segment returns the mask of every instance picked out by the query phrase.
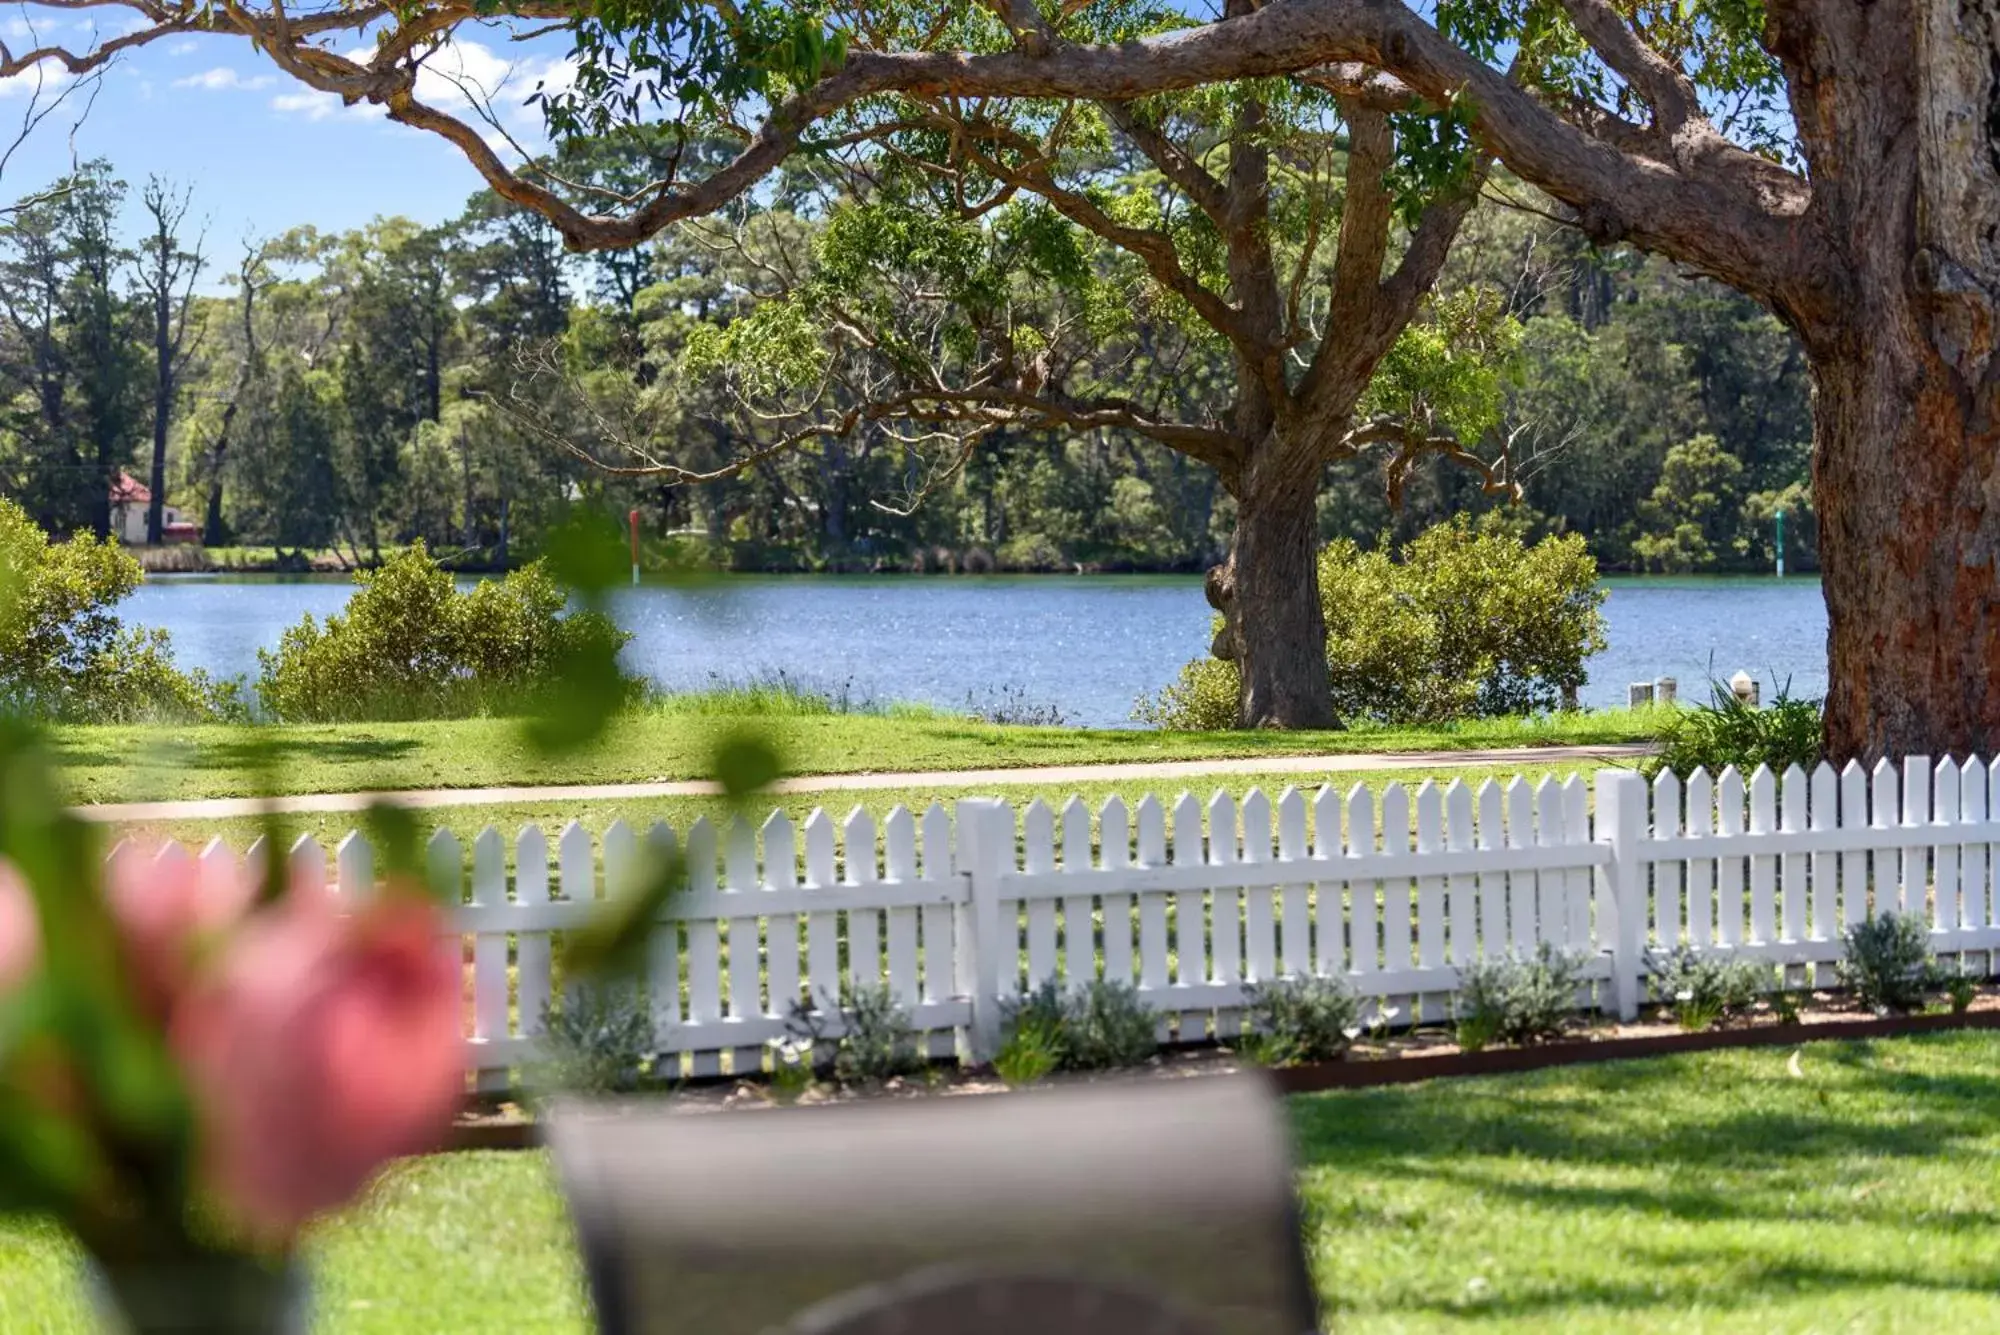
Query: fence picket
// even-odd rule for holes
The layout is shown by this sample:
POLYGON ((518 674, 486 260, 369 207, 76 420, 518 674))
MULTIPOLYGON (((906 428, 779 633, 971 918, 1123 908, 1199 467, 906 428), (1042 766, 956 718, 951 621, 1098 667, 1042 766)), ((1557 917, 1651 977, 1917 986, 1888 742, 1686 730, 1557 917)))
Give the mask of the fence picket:
MULTIPOLYGON (((558 840, 558 889, 565 900, 590 904, 597 898, 596 878, 597 858, 591 835, 579 822, 572 820, 564 828, 558 840)), ((579 979, 565 968, 563 973, 562 992, 565 1008, 574 1003, 579 991, 579 979)), ((437 867, 433 860, 432 873, 435 878, 437 867)), ((456 854, 451 858, 455 868, 456 854)))
MULTIPOLYGON (((1244 890, 1218 887, 1212 894, 1209 981, 1219 984, 1238 983, 1242 976, 1242 943, 1244 890)), ((1210 866, 1228 867, 1240 860, 1237 804, 1227 792, 1216 791, 1207 806, 1209 839, 1208 848, 1210 866)), ((1218 1032, 1223 1038, 1232 1035, 1218 1032)))
MULTIPOLYGON (((955 955, 957 937, 954 909, 948 905, 926 905, 920 913, 923 1001, 940 1003, 958 994, 955 955)), ((951 816, 941 802, 934 800, 921 821, 921 875, 929 882, 950 880, 953 867, 953 830, 951 816)), ((957 1049, 957 1029, 945 1028, 932 1031, 928 1037, 928 1054, 935 1059, 951 1057, 957 1049)))
MULTIPOLYGON (((1417 963, 1422 968, 1442 967, 1446 960, 1446 918, 1445 885, 1442 877, 1423 877, 1416 882, 1417 916, 1417 963)), ((1443 795, 1434 780, 1426 779, 1416 794, 1416 847, 1419 854, 1435 854, 1443 850, 1443 795)))
POLYGON ((358 831, 351 831, 336 844, 336 891, 343 900, 359 903, 373 897, 375 890, 372 849, 366 837, 358 831))
MULTIPOLYGON (((1588 949, 1594 940, 1592 911, 1593 873, 1586 868, 1576 867, 1563 872, 1569 924, 1568 938, 1572 949, 1588 949)), ((1590 788, 1581 775, 1573 773, 1562 784, 1565 842, 1569 845, 1588 845, 1592 840, 1590 817, 1590 788)), ((1644 940, 1643 921, 1639 939, 1644 940)))
MULTIPOLYGON (((1377 882, 1382 917, 1384 968, 1400 972, 1413 966, 1413 882, 1406 876, 1394 876, 1377 882)), ((1379 813, 1381 849, 1384 854, 1400 854, 1409 851, 1411 844, 1411 816, 1409 790, 1399 781, 1388 784, 1383 791, 1379 813)))
MULTIPOLYGON (((1480 959, 1496 959, 1506 954, 1509 948, 1508 901, 1508 878, 1506 873, 1489 871, 1479 873, 1480 959)), ((1504 798, 1501 786, 1489 777, 1481 783, 1477 795, 1476 839, 1481 850, 1495 850, 1505 845, 1504 798)))
MULTIPOLYGON (((883 966, 881 950, 881 910, 872 908, 849 909, 846 913, 848 947, 847 964, 853 988, 879 989, 883 984, 883 966)), ((851 887, 879 883, 875 822, 866 809, 857 804, 842 824, 843 884, 851 887)))
MULTIPOLYGON (((1537 878, 1533 871, 1518 871, 1508 874, 1508 896, 1512 946, 1517 953, 1524 956, 1532 954, 1537 936, 1537 878)), ((1508 784, 1505 792, 1507 812, 1506 842, 1509 848, 1529 847, 1535 842, 1532 790, 1524 778, 1515 775, 1508 784)))
MULTIPOLYGON (((1777 941, 1776 858, 1768 854, 1758 854, 1750 859, 1751 942, 1767 944, 1777 941)), ((1776 781, 1768 766, 1760 764, 1752 776, 1750 787, 1750 833, 1767 834, 1776 829, 1776 781)))
MULTIPOLYGON (((1246 890, 1243 920, 1244 946, 1244 980, 1253 983, 1270 981, 1278 974, 1277 891, 1270 886, 1253 887, 1246 890)), ((1270 801, 1261 790, 1253 787, 1243 801, 1241 812, 1243 846, 1242 855, 1245 861, 1262 863, 1273 860, 1270 801)))
MULTIPOLYGON (((1929 875, 1929 849, 1921 846, 1904 848, 1898 880, 1896 908, 1897 912, 1920 914, 1928 921, 1929 915, 1926 911, 1929 875)), ((1903 824, 1907 829, 1930 825, 1931 767, 1928 756, 1905 756, 1904 761, 1903 784, 1903 824)))
MULTIPOLYGON (((507 937, 503 932, 483 931, 475 934, 473 977, 473 1039, 483 1043, 509 1037, 507 963, 507 937)), ((476 837, 473 844, 473 873, 470 903, 476 907, 499 908, 507 904, 507 880, 504 843, 497 829, 488 824, 476 837)), ((509 1083, 506 1069, 489 1069, 478 1072, 477 1085, 483 1091, 505 1090, 509 1083)))
MULTIPOLYGON (((1350 967, 1354 973, 1364 976, 1378 971, 1382 954, 1381 938, 1378 933, 1377 892, 1374 883, 1349 877, 1346 881, 1346 896, 1350 904, 1352 957, 1350 967)), ((1350 791, 1347 802, 1348 851, 1351 855, 1366 856, 1376 852, 1374 804, 1372 794, 1365 784, 1357 783, 1350 791)))
MULTIPOLYGON (((1843 927, 1862 920, 1866 916, 1869 899, 1869 853, 1858 849, 1840 854, 1841 901, 1839 908, 1839 922, 1843 927)), ((1867 827, 1871 824, 1868 774, 1856 760, 1850 759, 1840 773, 1839 828, 1847 829, 1867 827)))
MULTIPOLYGON (((1136 984, 1133 949, 1134 925, 1133 898, 1127 894, 1107 894, 1102 897, 1102 956, 1103 976, 1107 981, 1128 985, 1136 984)), ((1104 801, 1099 820, 1100 865, 1107 870, 1119 870, 1131 864, 1130 816, 1122 799, 1114 796, 1104 801)))
MULTIPOLYGON (((1963 928, 1974 930, 1985 927, 1989 921, 1986 891, 1990 846, 1982 841, 1963 845, 1960 852, 1960 920, 1963 928)), ((1975 825, 1990 819, 1986 769, 1976 756, 1964 761, 1960 776, 1961 817, 1964 824, 1975 825)))
POLYGON ((1313 796, 1313 858, 1326 864, 1326 876, 1316 882, 1312 890, 1313 944, 1314 970, 1325 976, 1339 976, 1349 971, 1346 883, 1335 874, 1338 860, 1344 857, 1342 797, 1334 786, 1323 783, 1313 796))
MULTIPOLYGON (((1477 878, 1471 872, 1451 874, 1447 882, 1449 926, 1449 959, 1453 965, 1463 966, 1475 959, 1478 928, 1476 893, 1477 878)), ((1445 792, 1445 847, 1451 852, 1465 852, 1475 847, 1471 791, 1461 779, 1454 778, 1445 792)))
MULTIPOLYGON (((726 1024, 739 1025, 764 1017, 762 927, 756 901, 763 879, 759 873, 756 830, 740 815, 731 821, 725 841, 725 882, 727 897, 735 902, 736 911, 725 918, 727 966, 726 1024)), ((731 1074, 740 1075, 762 1071, 763 1046, 739 1041, 731 1046, 731 1074)))
MULTIPOLYGON (((1823 941, 1837 935, 1838 855, 1822 851, 1814 854, 1811 860, 1811 872, 1808 923, 1805 935, 1808 940, 1823 941)), ((1838 777, 1830 764, 1822 761, 1812 771, 1808 804, 1810 829, 1825 830, 1838 827, 1838 777)))
MULTIPOLYGON (((1167 908, 1164 893, 1143 893, 1139 898, 1140 988, 1161 989, 1169 984, 1169 954, 1167 908)), ((1139 804, 1137 810, 1137 850, 1139 867, 1167 866, 1165 812, 1157 798, 1149 793, 1139 804)))
MULTIPOLYGON (((1303 977, 1312 970, 1312 947, 1310 937, 1311 891, 1305 883, 1286 886, 1281 892, 1280 927, 1281 969, 1286 976, 1303 977)), ((1294 786, 1287 786, 1281 794, 1277 808, 1279 860, 1289 863, 1304 861, 1311 857, 1307 837, 1306 806, 1303 794, 1294 786)))
MULTIPOLYGON (((918 971, 918 918, 916 908, 891 908, 886 915, 886 947, 889 987, 899 1005, 907 1009, 916 1006, 921 998, 918 971)), ((883 825, 884 878, 891 883, 908 883, 918 880, 915 816, 900 803, 891 810, 883 825)))
MULTIPOLYGON (((1686 865, 1688 889, 1687 920, 1690 944, 1697 949, 1707 950, 1715 941, 1714 883, 1717 863, 1711 859, 1698 857, 1686 865)), ((1712 781, 1704 768, 1697 767, 1686 781, 1686 832, 1691 837, 1706 837, 1713 834, 1715 826, 1715 807, 1712 781)))
MULTIPOLYGON (((1898 852, 1884 850, 1871 853, 1870 895, 1861 917, 1874 913, 1900 911, 1900 885, 1903 869, 1901 856, 1898 852)), ((1872 774, 1870 823, 1873 828, 1890 829, 1903 824, 1903 811, 1896 769, 1885 756, 1877 762, 1872 774)))
MULTIPOLYGON (((773 915, 768 919, 766 947, 766 984, 769 1000, 768 1014, 784 1021, 800 999, 801 925, 795 915, 773 915)), ((794 827, 783 811, 773 811, 761 825, 763 887, 772 893, 794 890, 798 881, 798 857, 794 827)))
MULTIPOLYGON (((1183 986, 1208 982, 1206 893, 1199 889, 1178 891, 1173 898, 1175 956, 1175 981, 1183 986)), ((1201 807, 1191 793, 1183 792, 1176 800, 1172 813, 1172 851, 1174 866, 1204 865, 1207 860, 1201 807)), ((1207 1035, 1206 1017, 1192 1010, 1181 1015, 1180 1036, 1183 1041, 1207 1035)))
MULTIPOLYGON (((1548 943, 1560 949, 1567 949, 1569 917, 1566 895, 1566 878, 1559 872, 1542 872, 1539 877, 1537 901, 1537 941, 1548 943)), ((1537 831, 1536 844, 1542 847, 1559 846, 1567 842, 1562 795, 1552 776, 1544 776, 1535 789, 1537 831)))
MULTIPOLYGON (((685 948, 686 1024, 700 1034, 701 1049, 689 1054, 689 1074, 698 1078, 720 1074, 720 1057, 713 1047, 721 1041, 718 1028, 723 1018, 720 990, 720 924, 717 918, 705 915, 684 924, 685 948)), ((688 870, 688 888, 696 895, 711 896, 719 889, 717 837, 713 823, 706 816, 698 818, 688 829, 685 848, 688 870)), ((674 924, 663 924, 654 932, 653 980, 656 1010, 660 1008, 659 991, 679 988, 679 936, 674 924)), ((670 1017, 679 1007, 671 1002, 666 1008, 670 1017)))
MULTIPOLYGON (((1653 940, 1660 949, 1670 951, 1681 945, 1682 904, 1684 863, 1669 859, 1655 862, 1652 869, 1653 940)), ((1677 838, 1681 829, 1681 787, 1679 779, 1669 770, 1663 770, 1654 780, 1652 791, 1652 836, 1656 841, 1677 838)))
MULTIPOLYGON (((515 942, 516 970, 516 1006, 519 1032, 526 1037, 537 1037, 544 1032, 544 1015, 551 998, 552 968, 551 933, 527 931, 517 934, 515 942)), ((515 902, 529 907, 549 902, 549 843, 539 826, 530 822, 519 831, 515 843, 515 902)))
POLYGON ((1958 765, 1948 755, 1937 760, 1934 777, 1933 819, 1940 828, 1940 842, 1933 848, 1934 872, 1930 921, 1934 931, 1945 933, 1956 932, 1960 919, 1958 900, 1958 873, 1959 851, 1955 841, 1960 835, 1952 828, 1963 822, 1958 765))
POLYGON ((310 835, 301 835, 294 842, 289 852, 287 863, 293 885, 306 888, 316 892, 326 892, 331 889, 328 878, 326 852, 319 842, 310 835))
MULTIPOLYGON (((843 1006, 840 960, 839 915, 833 911, 815 912, 807 916, 807 972, 805 987, 810 1009, 830 1020, 843 1006)), ((804 825, 805 844, 804 887, 808 890, 830 890, 838 884, 836 838, 833 821, 823 808, 815 808, 804 825)))
MULTIPOLYGON (((1019 911, 1025 917, 1027 949, 1026 988, 1032 991, 1057 977, 1057 925, 1055 901, 1043 897, 1026 901, 1019 911)), ((1043 799, 1035 798, 1024 811, 1021 822, 1023 869, 1029 875, 1047 875, 1055 871, 1053 814, 1043 799)), ((1003 983, 1016 975, 1003 965, 1003 983)))
MULTIPOLYGON (((1787 854, 1780 864, 1781 905, 1782 911, 1780 937, 1787 942, 1803 942, 1809 938, 1808 909, 1808 859, 1803 853, 1787 854)), ((1805 771, 1795 763, 1784 771, 1780 792, 1780 827, 1789 833, 1808 829, 1808 780, 1805 771)))
MULTIPOLYGON (((1746 926, 1745 883, 1745 859, 1739 855, 1727 855, 1718 859, 1717 915, 1719 944, 1733 947, 1744 943, 1746 926)), ((1740 836, 1744 833, 1746 793, 1743 779, 1735 766, 1728 766, 1720 775, 1716 792, 1718 834, 1726 838, 1740 836)))
MULTIPOLYGON (((1080 986, 1096 979, 1098 950, 1093 898, 1089 893, 1067 895, 1061 900, 1064 980, 1066 988, 1080 986)), ((1091 812, 1080 797, 1073 795, 1064 803, 1061 814, 1062 869, 1065 874, 1086 875, 1093 870, 1091 812)))
MULTIPOLYGON (((1979 926, 2000 925, 2000 843, 1989 844, 1987 858, 1987 878, 1982 886, 1986 913, 1979 926)), ((2000 755, 1996 755, 1987 767, 1987 810, 1990 817, 2000 817, 2000 755)), ((1989 954, 1988 967, 1989 974, 2000 973, 2000 952, 1989 954)))

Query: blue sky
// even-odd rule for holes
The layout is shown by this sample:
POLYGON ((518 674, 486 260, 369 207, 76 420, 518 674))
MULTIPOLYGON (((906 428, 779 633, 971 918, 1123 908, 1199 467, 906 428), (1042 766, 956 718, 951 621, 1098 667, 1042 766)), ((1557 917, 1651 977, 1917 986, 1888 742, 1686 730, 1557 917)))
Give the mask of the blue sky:
MULTIPOLYGON (((377 215, 401 214, 429 224, 455 215, 482 182, 456 150, 434 136, 388 122, 376 110, 342 107, 337 99, 305 89, 252 51, 243 39, 212 35, 174 38, 126 54, 104 78, 93 107, 75 136, 80 157, 107 157, 136 193, 150 172, 194 188, 191 216, 208 222, 211 255, 226 269, 246 235, 267 235, 304 222, 332 232, 361 226, 377 215)), ((498 29, 469 29, 448 58, 449 69, 489 92, 508 129, 526 143, 539 144, 539 111, 522 104, 541 77, 562 78, 562 43, 511 44, 498 29)), ((68 167, 72 98, 12 158, 0 179, 0 196, 15 198, 45 184, 68 167)), ((41 42, 58 41, 80 50, 90 41, 73 14, 0 3, 0 38, 17 51, 28 41, 31 21, 41 42)), ((12 139, 32 89, 27 75, 0 83, 0 147, 12 139)), ((464 97, 443 78, 423 77, 419 93, 439 107, 464 111, 464 97)), ((119 10, 97 21, 118 32, 119 10)))

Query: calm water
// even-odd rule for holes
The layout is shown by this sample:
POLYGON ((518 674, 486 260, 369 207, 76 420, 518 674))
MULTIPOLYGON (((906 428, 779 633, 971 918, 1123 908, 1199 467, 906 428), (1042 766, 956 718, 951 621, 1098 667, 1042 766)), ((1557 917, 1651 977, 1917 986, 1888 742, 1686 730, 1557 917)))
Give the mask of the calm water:
MULTIPOLYGON (((1031 701, 1056 703, 1073 723, 1125 726, 1134 697, 1170 682, 1183 662, 1207 649, 1209 616, 1197 577, 744 577, 702 590, 647 588, 622 592, 616 613, 635 637, 627 653, 633 666, 667 687, 695 687, 779 669, 814 684, 851 687, 856 696, 921 701, 951 707, 1000 687, 1020 687, 1031 701)), ((1591 661, 1585 704, 1623 704, 1628 682, 1675 676, 1684 697, 1698 695, 1711 665, 1724 678, 1741 668, 1765 681, 1791 679, 1795 694, 1818 694, 1825 685, 1825 613, 1816 579, 1613 579, 1605 608, 1610 648, 1591 661)), ((255 673, 257 648, 275 647, 282 630, 308 611, 321 616, 341 609, 352 589, 344 580, 172 576, 151 578, 121 609, 129 620, 170 629, 181 664, 224 674, 255 673)))

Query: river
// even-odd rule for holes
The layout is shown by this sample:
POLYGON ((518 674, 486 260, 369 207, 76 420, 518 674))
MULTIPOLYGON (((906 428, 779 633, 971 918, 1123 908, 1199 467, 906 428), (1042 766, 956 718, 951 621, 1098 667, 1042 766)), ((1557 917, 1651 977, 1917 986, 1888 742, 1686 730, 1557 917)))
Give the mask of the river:
MULTIPOLYGON (((848 691, 858 699, 918 701, 951 708, 1006 688, 1060 709, 1069 722, 1089 726, 1129 726, 1133 698, 1170 682, 1183 662, 1207 649, 1209 617, 1198 578, 1134 576, 1026 577, 732 577, 697 587, 656 586, 621 591, 614 611, 633 636, 629 664, 665 687, 696 687, 781 670, 808 684, 848 691)), ((1816 578, 1610 578, 1605 606, 1609 648, 1591 660, 1583 702, 1592 706, 1623 704, 1628 683, 1673 675, 1684 698, 1700 696, 1711 667, 1721 678, 1745 669, 1771 687, 1789 678, 1794 694, 1817 695, 1825 689, 1825 612, 1816 578)), ((338 612, 352 590, 345 579, 154 575, 119 609, 127 621, 169 629, 179 663, 221 674, 255 674, 257 648, 274 648, 283 629, 304 615, 338 612)))

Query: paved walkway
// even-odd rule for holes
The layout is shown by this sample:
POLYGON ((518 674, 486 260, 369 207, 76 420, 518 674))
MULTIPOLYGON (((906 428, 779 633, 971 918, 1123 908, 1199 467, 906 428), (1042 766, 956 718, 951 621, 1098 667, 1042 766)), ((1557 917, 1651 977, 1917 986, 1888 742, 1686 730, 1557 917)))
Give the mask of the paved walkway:
MULTIPOLYGON (((1635 744, 1369 754, 1277 756, 943 771, 868 773, 793 777, 773 786, 778 794, 1035 784, 1048 786, 1204 776, 1318 772, 1335 773, 1443 767, 1614 763, 1642 758, 1649 748, 1635 744)), ((272 799, 232 798, 105 804, 77 808, 86 819, 109 823, 212 819, 253 816, 270 809, 294 814, 356 812, 385 800, 414 810, 508 803, 550 803, 713 795, 720 789, 708 781, 664 781, 618 784, 442 789, 295 795, 272 799)))

